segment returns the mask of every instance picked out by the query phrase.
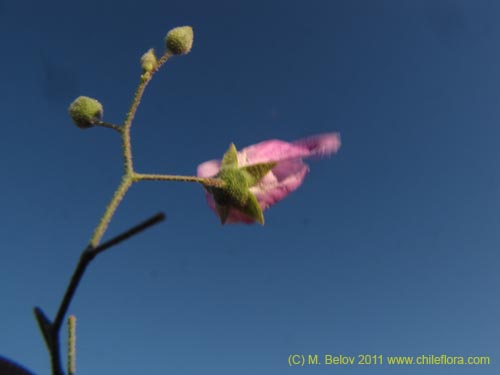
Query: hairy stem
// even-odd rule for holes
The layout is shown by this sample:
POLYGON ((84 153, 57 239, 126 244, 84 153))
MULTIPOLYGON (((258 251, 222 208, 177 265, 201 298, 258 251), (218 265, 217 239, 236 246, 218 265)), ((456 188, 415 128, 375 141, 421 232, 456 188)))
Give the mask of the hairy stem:
POLYGON ((133 100, 125 120, 123 127, 116 128, 120 133, 122 141, 122 147, 124 162, 124 174, 121 183, 115 192, 112 198, 98 224, 89 242, 90 246, 95 247, 99 244, 115 212, 131 185, 136 180, 132 179, 134 175, 130 132, 131 126, 145 90, 148 84, 151 80, 154 74, 172 55, 167 51, 159 61, 156 67, 152 72, 143 74, 140 82, 135 92, 133 100))
POLYGON ((72 315, 68 317, 68 362, 67 367, 68 375, 74 375, 76 372, 76 316, 72 315))
POLYGON ((94 125, 108 128, 112 129, 116 131, 121 132, 121 130, 120 126, 110 123, 102 121, 97 121, 94 125))
MULTIPOLYGON (((54 321, 50 322, 40 308, 34 308, 35 315, 48 348, 51 359, 53 375, 64 375, 61 363, 59 339, 59 334, 62 322, 87 267, 97 254, 164 219, 164 214, 157 215, 147 221, 100 246, 99 245, 108 227, 111 220, 124 196, 133 183, 142 179, 148 179, 198 182, 208 186, 219 186, 221 181, 214 179, 205 179, 194 177, 140 174, 135 173, 133 167, 130 131, 136 112, 139 106, 146 87, 154 75, 160 68, 172 55, 168 50, 160 59, 153 70, 142 74, 140 82, 135 92, 134 97, 123 126, 119 126, 101 121, 97 125, 116 130, 121 135, 124 164, 124 174, 121 181, 91 237, 87 247, 82 253, 60 305, 54 321)), ((70 374, 75 372, 70 362, 68 370, 70 374)), ((72 350, 70 346, 70 359, 72 350)))
POLYGON ((132 184, 132 180, 130 176, 126 174, 123 178, 121 183, 115 192, 111 200, 106 208, 104 213, 100 220, 98 225, 95 230, 90 240, 89 245, 91 247, 97 247, 101 240, 111 220, 111 219, 119 205, 119 204, 132 184))
POLYGON ((134 182, 137 181, 144 180, 167 181, 190 182, 194 182, 202 184, 206 186, 223 187, 225 183, 221 180, 216 178, 205 178, 193 176, 168 175, 158 174, 150 174, 134 173, 133 178, 134 182))

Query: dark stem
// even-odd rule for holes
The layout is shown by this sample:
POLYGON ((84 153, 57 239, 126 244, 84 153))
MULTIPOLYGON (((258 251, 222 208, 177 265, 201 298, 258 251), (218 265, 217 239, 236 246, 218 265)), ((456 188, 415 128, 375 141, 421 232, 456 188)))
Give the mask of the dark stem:
POLYGON ((52 375, 65 375, 61 364, 59 338, 59 332, 64 318, 66 314, 71 301, 87 267, 96 255, 154 225, 164 220, 166 215, 159 213, 147 220, 95 248, 89 245, 82 253, 60 305, 56 317, 52 323, 48 320, 40 308, 34 308, 35 315, 49 351, 51 359, 52 371, 52 375))
POLYGON ((70 303, 88 265, 92 259, 88 254, 88 248, 82 252, 80 259, 70 281, 65 294, 61 303, 55 319, 52 324, 52 329, 57 332, 60 330, 64 317, 68 309, 70 303))

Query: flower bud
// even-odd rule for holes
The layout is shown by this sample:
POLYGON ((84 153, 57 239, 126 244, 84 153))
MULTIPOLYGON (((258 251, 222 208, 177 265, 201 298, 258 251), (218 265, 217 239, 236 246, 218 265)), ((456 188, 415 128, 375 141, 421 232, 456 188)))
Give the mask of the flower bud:
POLYGON ((69 114, 73 121, 79 128, 84 129, 92 127, 96 122, 102 119, 103 113, 103 108, 100 102, 95 99, 88 97, 84 96, 80 96, 71 103, 68 110, 69 114))
POLYGON ((141 66, 144 73, 148 73, 152 71, 156 68, 157 64, 157 59, 154 52, 154 49, 150 48, 141 58, 141 66))
POLYGON ((175 55, 185 54, 189 53, 192 47, 193 41, 193 31, 192 27, 188 26, 184 26, 182 27, 178 27, 171 30, 167 33, 166 39, 166 46, 169 51, 175 55))

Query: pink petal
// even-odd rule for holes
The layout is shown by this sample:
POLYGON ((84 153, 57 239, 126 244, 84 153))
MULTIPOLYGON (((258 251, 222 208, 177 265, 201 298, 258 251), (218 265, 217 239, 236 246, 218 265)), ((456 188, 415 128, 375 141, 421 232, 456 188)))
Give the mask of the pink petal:
POLYGON ((212 161, 207 161, 201 164, 197 167, 197 175, 198 177, 207 178, 215 176, 219 171, 220 169, 220 161, 218 160, 210 160, 212 161))
POLYGON ((269 173, 265 176, 257 186, 250 188, 250 191, 255 194, 262 209, 265 209, 283 199, 289 194, 298 188, 302 183, 308 171, 307 165, 303 163, 301 159, 296 159, 292 160, 287 160, 279 162, 277 166, 269 173))
POLYGON ((278 140, 268 140, 242 149, 238 153, 238 160, 239 166, 243 166, 274 161, 278 161, 297 158, 307 157, 310 153, 307 148, 299 145, 294 145, 290 143, 278 140))
POLYGON ((314 156, 321 157, 329 155, 337 152, 341 145, 340 135, 337 133, 326 133, 322 134, 313 136, 298 140, 293 142, 293 146, 294 145, 306 148, 309 152, 309 156, 314 156))
POLYGON ((255 223, 255 220, 249 217, 243 213, 234 209, 231 209, 230 213, 226 221, 226 223, 235 223, 242 222, 247 224, 251 224, 255 223))

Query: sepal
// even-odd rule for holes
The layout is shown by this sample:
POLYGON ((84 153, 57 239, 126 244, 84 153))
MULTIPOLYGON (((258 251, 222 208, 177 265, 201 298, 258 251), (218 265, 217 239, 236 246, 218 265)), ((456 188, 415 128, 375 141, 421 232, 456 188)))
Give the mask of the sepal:
POLYGON ((223 157, 221 164, 221 170, 227 169, 230 168, 237 168, 238 166, 237 150, 234 144, 235 143, 231 143, 228 150, 226 152, 223 157))
POLYGON ((277 162, 269 162, 267 163, 263 163, 255 164, 243 167, 240 169, 244 174, 247 180, 248 186, 250 187, 254 186, 260 182, 264 176, 272 170, 277 164, 277 162))

